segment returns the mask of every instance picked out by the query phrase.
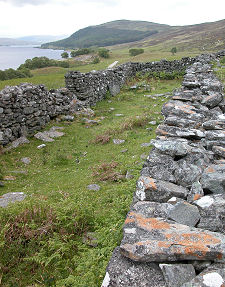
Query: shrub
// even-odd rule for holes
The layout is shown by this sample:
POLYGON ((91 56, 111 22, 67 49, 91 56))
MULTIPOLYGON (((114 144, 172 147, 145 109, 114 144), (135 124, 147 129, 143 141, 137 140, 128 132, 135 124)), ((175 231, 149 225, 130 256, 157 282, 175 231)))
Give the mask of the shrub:
POLYGON ((175 47, 173 47, 170 51, 173 55, 177 52, 177 48, 175 47))
POLYGON ((17 78, 33 77, 32 76, 32 75, 29 69, 25 68, 23 68, 15 70, 11 68, 10 69, 4 70, 5 71, 0 70, 0 79, 1 81, 6 80, 17 78))
POLYGON ((19 70, 23 70, 24 68, 32 70, 35 69, 47 67, 54 66, 58 66, 62 67, 67 68, 69 67, 69 63, 64 61, 61 61, 50 59, 46 57, 35 57, 31 59, 27 59, 24 64, 20 65, 18 69, 19 70))
POLYGON ((93 51, 89 48, 82 48, 82 49, 71 51, 70 55, 72 56, 70 57, 76 57, 76 56, 88 54, 92 52, 93 51))
POLYGON ((134 56, 144 53, 144 49, 140 48, 134 48, 129 50, 129 54, 132 56, 134 56))
POLYGON ((100 50, 99 48, 98 54, 100 57, 105 58, 109 58, 109 50, 105 48, 101 48, 100 50))
POLYGON ((93 61, 92 60, 92 64, 96 64, 100 62, 100 61, 99 57, 95 57, 93 61))
POLYGON ((68 52, 63 52, 61 55, 62 58, 68 58, 69 56, 68 52))

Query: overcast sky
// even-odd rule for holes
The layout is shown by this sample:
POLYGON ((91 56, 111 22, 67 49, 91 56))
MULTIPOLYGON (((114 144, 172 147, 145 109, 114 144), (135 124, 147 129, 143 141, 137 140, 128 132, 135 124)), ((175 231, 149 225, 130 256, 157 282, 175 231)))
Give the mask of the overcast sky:
POLYGON ((82 0, 0 0, 0 37, 16 37, 32 35, 69 35, 80 29, 91 25, 95 25, 114 20, 124 19, 133 20, 140 20, 173 25, 186 25, 221 20, 225 18, 225 0, 82 0))

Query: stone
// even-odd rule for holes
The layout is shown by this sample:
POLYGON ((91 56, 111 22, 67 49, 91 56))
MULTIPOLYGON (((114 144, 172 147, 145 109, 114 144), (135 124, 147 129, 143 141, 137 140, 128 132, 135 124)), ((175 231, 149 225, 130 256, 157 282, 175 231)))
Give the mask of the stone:
POLYGON ((209 130, 221 130, 225 129, 225 121, 223 120, 224 121, 220 120, 208 120, 210 121, 205 121, 202 125, 204 129, 209 130))
POLYGON ((217 155, 221 157, 225 158, 225 148, 220 146, 213 146, 212 151, 217 155))
POLYGON ((150 121, 149 124, 152 125, 156 125, 158 123, 155 121, 150 121))
POLYGON ((142 153, 140 157, 142 160, 146 160, 148 156, 148 155, 144 153, 143 154, 142 153))
POLYGON ((208 270, 204 271, 197 276, 193 279, 187 283, 184 284, 180 287, 223 287, 225 284, 225 269, 216 269, 214 270, 208 270))
POLYGON ((151 146, 151 143, 143 143, 142 142, 141 147, 147 147, 151 146))
POLYGON ((212 261, 198 261, 196 260, 191 262, 197 272, 201 272, 205 269, 209 267, 212 263, 212 261))
POLYGON ((118 63, 120 61, 114 61, 113 63, 109 65, 107 69, 111 69, 115 67, 118 63))
POLYGON ((85 232, 82 239, 83 243, 87 244, 89 246, 93 247, 97 247, 98 243, 98 241, 96 237, 96 233, 94 232, 85 232))
POLYGON ((219 165, 212 165, 204 169, 203 173, 201 177, 200 183, 202 184, 203 190, 206 190, 212 193, 218 194, 219 193, 224 193, 225 191, 225 164, 221 164, 219 165))
POLYGON ((41 149, 47 146, 45 145, 47 144, 42 144, 38 146, 37 145, 37 149, 41 149))
POLYGON ((121 255, 119 247, 117 247, 113 252, 112 256, 108 265, 106 269, 106 274, 101 287, 165 287, 167 286, 162 273, 162 272, 156 263, 141 263, 135 262, 121 255))
POLYGON ((96 184, 91 184, 87 186, 88 189, 92 191, 99 191, 100 190, 100 186, 96 184))
POLYGON ((0 183, 0 187, 4 187, 4 184, 1 180, 0 183))
POLYGON ((124 114, 115 114, 116 117, 120 117, 125 115, 124 114))
POLYGON ((204 97, 201 103, 211 108, 212 108, 218 105, 223 99, 223 95, 221 93, 208 91, 208 96, 204 97))
POLYGON ((111 96, 115 96, 120 93, 120 86, 118 84, 114 83, 109 85, 109 89, 111 96))
POLYGON ((129 171, 127 171, 125 177, 125 178, 129 180, 129 179, 133 179, 134 177, 134 175, 129 171))
POLYGON ((10 203, 14 203, 18 201, 23 201, 25 199, 26 195, 22 192, 9 192, 11 193, 7 193, 1 196, 0 197, 0 207, 7 207, 10 203))
POLYGON ((98 120, 93 120, 85 118, 84 118, 81 120, 87 124, 97 124, 98 125, 100 121, 98 120))
POLYGON ((113 143, 117 145, 119 145, 125 143, 125 140, 119 139, 113 139, 113 143))
POLYGON ((138 180, 135 194, 137 198, 137 199, 142 201, 145 200, 149 201, 166 202, 172 197, 177 197, 185 199, 187 197, 188 191, 185 187, 179 186, 175 184, 168 182, 160 180, 145 176, 141 176, 138 180))
POLYGON ((205 137, 205 132, 197 129, 192 129, 182 128, 171 126, 163 125, 159 125, 156 130, 156 134, 162 136, 175 137, 191 139, 200 139, 205 137))
POLYGON ((223 261, 225 258, 225 236, 219 233, 192 227, 173 222, 167 219, 155 216, 156 217, 149 216, 140 210, 136 212, 132 210, 128 213, 124 226, 124 235, 120 247, 122 255, 139 262, 159 262, 172 261, 195 260, 206 260, 223 261))
POLYGON ((136 85, 132 85, 134 86, 130 86, 130 89, 134 90, 132 89, 137 89, 139 87, 136 85))
POLYGON ((68 115, 63 115, 62 117, 61 115, 61 120, 66 121, 74 121, 74 116, 68 115))
POLYGON ((199 199, 204 196, 204 192, 202 186, 199 181, 195 182, 194 182, 191 187, 190 192, 188 194, 187 201, 192 203, 193 202, 199 199))
POLYGON ((31 160, 29 157, 23 157, 25 158, 21 158, 21 162, 22 162, 27 165, 30 164, 31 160))
POLYGON ((52 138, 57 138, 63 136, 64 134, 65 133, 61 132, 50 130, 51 131, 38 132, 38 133, 34 135, 34 137, 45 142, 52 142, 55 140, 52 138))
POLYGON ((144 167, 142 171, 141 170, 141 175, 148 176, 149 176, 155 179, 176 183, 176 180, 174 176, 175 171, 178 167, 177 163, 172 157, 168 155, 164 155, 154 150, 152 150, 145 163, 143 167, 144 167))
POLYGON ((200 219, 200 214, 198 209, 196 206, 192 205, 185 201, 181 202, 179 202, 175 204, 171 210, 169 211, 168 218, 173 220, 179 223, 190 226, 196 226, 196 225, 200 219))
POLYGON ((163 140, 151 140, 151 143, 158 151, 164 153, 162 154, 167 154, 173 156, 171 157, 178 156, 185 156, 191 149, 188 144, 187 141, 177 140, 172 140, 167 139, 163 140))
POLYGON ((129 150, 128 149, 125 149, 121 150, 121 153, 125 153, 129 150))
POLYGON ((21 145, 24 144, 31 142, 25 137, 21 137, 11 143, 10 148, 16 148, 21 145))
POLYGON ((225 219, 224 221, 225 215, 225 194, 218 194, 214 195, 207 195, 194 202, 194 204, 198 206, 201 217, 197 227, 200 228, 206 229, 212 231, 220 232, 225 234, 225 219))
POLYGON ((191 280, 196 276, 195 271, 195 270, 192 264, 159 264, 159 268, 160 267, 162 271, 166 282, 168 287, 179 287, 183 284, 190 281, 191 280))

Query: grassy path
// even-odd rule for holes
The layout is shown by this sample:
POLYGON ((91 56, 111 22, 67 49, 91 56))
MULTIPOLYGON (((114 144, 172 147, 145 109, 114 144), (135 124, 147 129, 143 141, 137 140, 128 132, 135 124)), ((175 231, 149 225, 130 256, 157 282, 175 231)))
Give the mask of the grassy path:
POLYGON ((103 279, 106 266, 112 251, 119 243, 121 239, 123 222, 132 200, 133 191, 143 163, 143 157, 149 153, 150 147, 141 147, 142 143, 148 142, 155 137, 154 131, 157 125, 152 126, 147 122, 152 121, 160 122, 162 118, 160 112, 162 104, 168 99, 161 97, 153 99, 143 96, 147 94, 165 93, 180 85, 180 80, 166 81, 150 81, 152 92, 147 92, 140 89, 135 91, 125 87, 118 96, 103 101, 94 108, 95 116, 91 119, 99 119, 101 124, 90 126, 84 123, 81 117, 77 117, 73 123, 69 124, 65 122, 52 122, 46 129, 56 125, 64 127, 65 136, 47 144, 46 148, 38 150, 37 146, 42 143, 35 138, 30 139, 30 143, 2 155, 0 159, 2 176, 14 176, 14 181, 5 181, 5 187, 0 188, 0 195, 10 192, 24 192, 29 196, 22 202, 0 210, 0 280, 3 287, 30 286, 54 286, 99 287, 103 279), (93 232, 97 240, 97 247, 92 247, 83 242, 82 238, 86 231, 93 232), (97 184, 102 188, 98 191, 91 191, 87 189, 88 184, 97 184), (22 157, 28 157, 32 160, 28 166, 21 162, 22 157), (113 144, 113 139, 124 139, 125 143, 118 145, 113 144), (133 179, 124 179, 128 170, 133 175, 133 179), (101 140, 109 141, 102 145, 101 140), (153 131, 147 130, 151 126, 153 131))

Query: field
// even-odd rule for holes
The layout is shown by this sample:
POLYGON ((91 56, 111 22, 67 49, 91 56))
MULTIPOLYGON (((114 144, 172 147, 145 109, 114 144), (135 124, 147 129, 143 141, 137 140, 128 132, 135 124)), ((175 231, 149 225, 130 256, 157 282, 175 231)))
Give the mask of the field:
MULTIPOLYGON (((88 125, 81 119, 85 116, 76 116, 74 122, 52 122, 47 126, 46 130, 53 126, 63 126, 65 135, 52 143, 48 143, 44 149, 38 150, 37 146, 42 143, 34 138, 30 138, 30 143, 1 155, 0 178, 10 178, 14 180, 4 181, 5 186, 0 189, 0 195, 10 192, 23 192, 28 195, 23 202, 12 205, 5 209, 0 209, 0 284, 4 287, 44 286, 99 287, 103 279, 106 266, 113 250, 120 242, 122 235, 122 226, 127 212, 131 203, 135 185, 144 161, 151 147, 142 147, 141 143, 149 143, 151 139, 155 137, 155 128, 162 121, 161 110, 162 104, 169 100, 165 97, 150 98, 143 95, 165 93, 170 92, 175 88, 180 86, 182 79, 168 81, 156 79, 151 80, 134 78, 123 88, 120 94, 115 97, 106 99, 94 106, 95 115, 91 118, 100 121, 98 125, 88 125), (91 191, 86 187, 90 184, 97 184, 101 187, 99 191, 91 191), (28 157, 32 160, 28 166, 21 162, 22 157, 28 157), (113 144, 113 139, 125 139, 124 143, 120 145, 113 144), (143 84, 149 84, 151 91, 144 91, 143 84), (134 83, 140 87, 135 90, 129 89, 134 83), (156 121, 156 124, 150 124, 151 121, 156 121)), ((64 85, 64 78, 65 69, 57 68, 49 68, 35 71, 33 78, 26 80, 35 83, 44 83, 50 88, 56 88, 64 85)), ((121 50, 112 52, 111 58, 96 65, 83 65, 75 68, 84 71, 104 68, 114 61, 119 59, 120 63, 126 62, 128 57, 127 52, 121 50)), ((160 59, 158 52, 152 52, 152 57, 148 54, 135 57, 135 60, 141 60, 148 56, 148 61, 160 59)), ((221 68, 217 72, 220 78, 224 81, 225 69, 221 68)), ((7 84, 18 84, 22 80, 9 81, 7 84)), ((168 59, 174 57, 168 53, 164 53, 168 59)), ((178 52, 176 57, 183 57, 178 52)))

